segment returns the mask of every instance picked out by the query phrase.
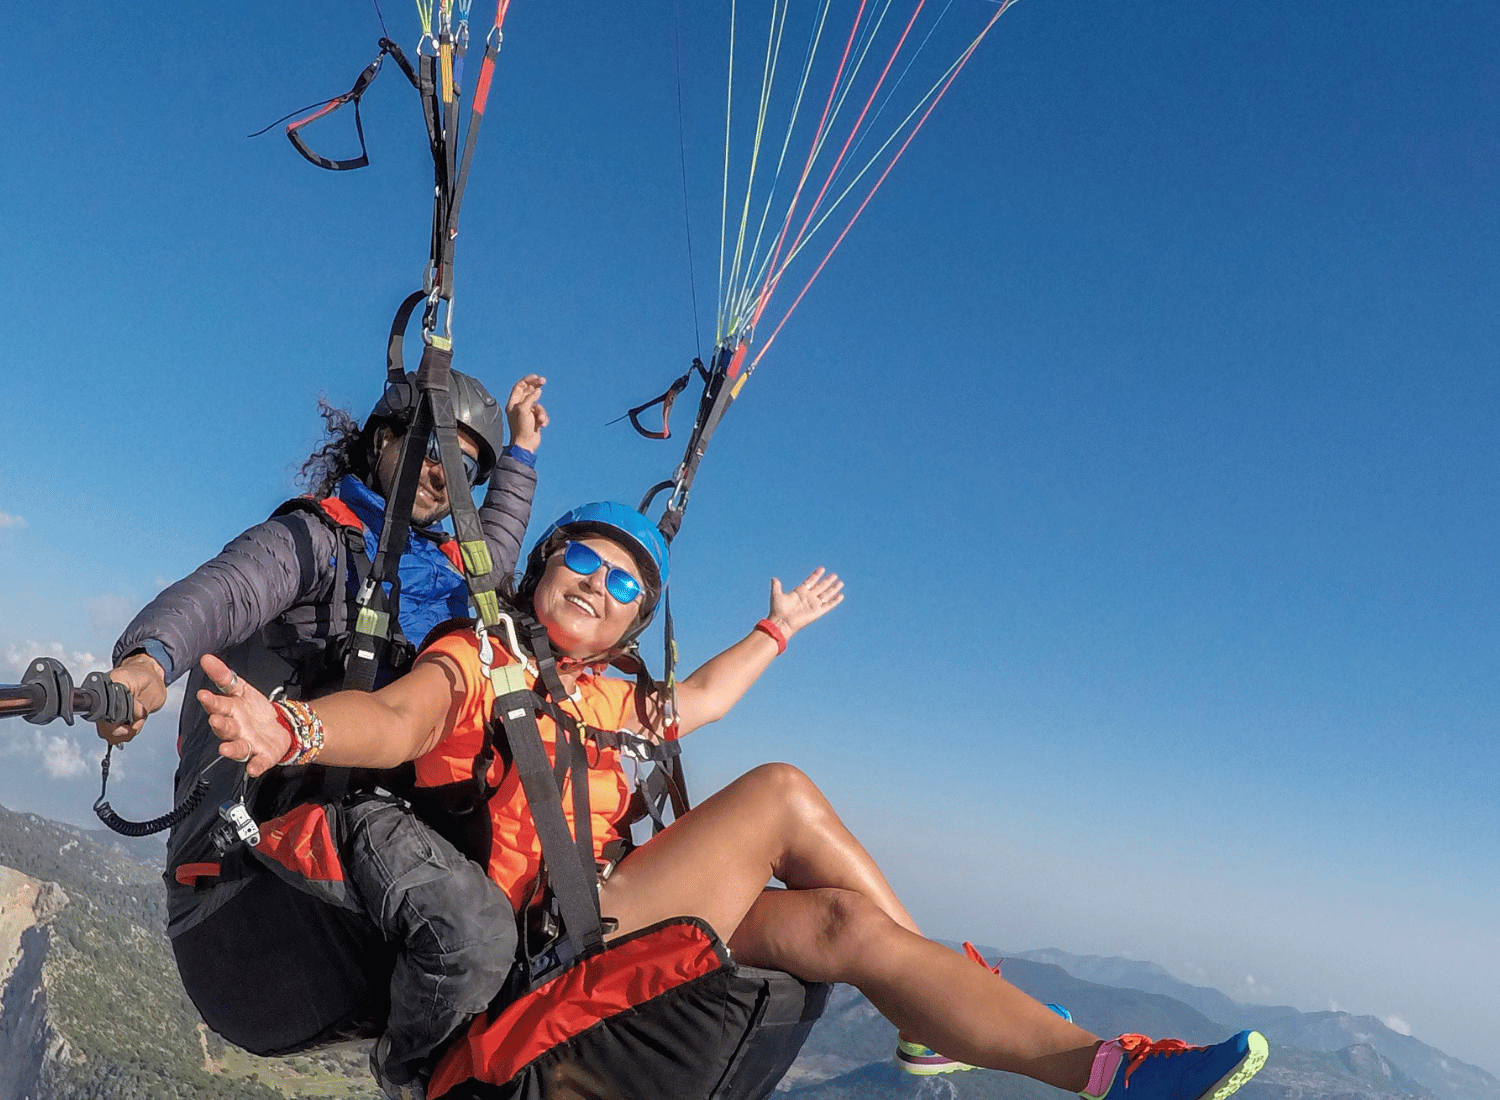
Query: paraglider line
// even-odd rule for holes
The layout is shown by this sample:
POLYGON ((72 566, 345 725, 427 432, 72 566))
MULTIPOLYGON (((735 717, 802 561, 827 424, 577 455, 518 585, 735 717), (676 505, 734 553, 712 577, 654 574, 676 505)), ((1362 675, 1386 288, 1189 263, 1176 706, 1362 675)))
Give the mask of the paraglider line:
MULTIPOLYGON (((821 189, 811 205, 791 247, 793 254, 798 249, 815 214, 833 180, 880 89, 900 53, 923 6, 924 0, 918 3, 858 116, 853 127, 838 154, 821 189)), ((754 319, 758 321, 763 305, 754 319)))
POLYGON ((685 132, 681 58, 681 31, 680 0, 674 0, 674 30, 675 44, 674 61, 676 70, 679 149, 679 163, 681 172, 687 256, 689 268, 690 294, 693 312, 695 336, 695 352, 701 357, 702 346, 691 225, 685 146, 685 132))
POLYGON ((383 17, 383 13, 380 7, 379 0, 372 0, 373 5, 377 15, 377 18, 381 26, 383 37, 388 38, 390 37, 387 26, 383 17))
POLYGON ((761 245, 771 216, 794 131, 799 117, 829 9, 829 0, 824 0, 810 33, 802 67, 801 75, 775 169, 770 184, 746 267, 747 275, 743 281, 736 281, 731 296, 721 303, 721 315, 731 319, 725 330, 733 332, 744 318, 745 305, 750 296, 749 287, 762 280, 770 261, 769 255, 756 264, 754 259, 761 254, 761 245))
POLYGON ((1015 0, 1004 0, 996 12, 963 54, 922 115, 830 248, 749 365, 749 370, 753 370, 769 349, 784 325, 871 200, 924 124, 938 103, 989 31, 1015 0))

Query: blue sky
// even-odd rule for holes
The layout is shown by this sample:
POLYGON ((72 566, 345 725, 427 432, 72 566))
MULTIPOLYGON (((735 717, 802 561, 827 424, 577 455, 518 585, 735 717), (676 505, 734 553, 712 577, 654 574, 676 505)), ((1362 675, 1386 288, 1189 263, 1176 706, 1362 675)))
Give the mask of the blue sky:
MULTIPOLYGON (((935 936, 1145 958, 1245 998, 1375 1014, 1498 1074, 1489 1023, 1500 1016, 1497 764, 1500 657, 1495 438, 1500 354, 1500 11, 1490 4, 1134 5, 1022 0, 1000 21, 776 342, 714 440, 674 553, 674 609, 687 662, 727 645, 763 613, 765 581, 828 565, 847 579, 846 604, 804 633, 735 714, 690 743, 699 793, 766 759, 794 760, 823 784, 935 936)), ((418 280, 427 248, 429 171, 415 98, 392 68, 364 100, 372 167, 335 176, 305 165, 266 122, 345 88, 374 53, 373 9, 353 0, 310 7, 277 1, 248 8, 65 8, 49 14, 42 59, 0 71, 0 234, 9 416, 0 449, 0 681, 42 650, 94 667, 136 609, 294 491, 293 471, 318 439, 317 394, 364 412, 377 397, 389 314, 418 280)), ((455 364, 500 389, 529 369, 550 377, 538 520, 587 498, 635 499, 676 464, 680 441, 652 445, 610 419, 661 390, 711 338, 722 152, 723 5, 682 5, 683 128, 701 333, 688 291, 673 6, 515 2, 459 237, 455 364)), ((0 722, 0 802, 86 823, 97 787, 92 732, 0 722)), ((163 716, 123 755, 114 805, 141 818, 164 809, 174 732, 163 716)), ((411 7, 387 3, 386 20, 404 45, 418 35, 411 7)), ((352 120, 340 114, 317 137, 343 156, 352 120)), ((37 27, 4 10, 10 40, 37 43, 37 27)))

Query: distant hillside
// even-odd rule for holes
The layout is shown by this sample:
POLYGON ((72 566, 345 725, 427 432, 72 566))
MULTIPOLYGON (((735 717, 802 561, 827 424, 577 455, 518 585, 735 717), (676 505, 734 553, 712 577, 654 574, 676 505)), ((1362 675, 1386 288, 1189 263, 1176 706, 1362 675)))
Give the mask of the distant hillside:
POLYGON ((1486 1071, 1455 1059, 1413 1037, 1395 1032, 1372 1016, 1356 1016, 1342 1012, 1294 1013, 1257 1025, 1271 1042, 1289 1044, 1314 1052, 1334 1052, 1361 1046, 1375 1052, 1405 1074, 1444 1100, 1496 1100, 1500 1095, 1500 1081, 1486 1071))
MULTIPOLYGON (((839 987, 784 1084, 789 1100, 1057 1100, 1067 1094, 1013 1075, 978 1069, 926 1079, 906 1075, 892 1061, 896 1032, 855 989, 839 987)), ((1010 981, 1039 999, 1065 1004, 1083 1027, 1108 1036, 1132 1030, 1211 1043, 1225 1037, 1234 1029, 1210 1022, 1195 1009, 1164 995, 1098 985, 1073 978, 1059 967, 1008 958, 1002 969, 1010 981)), ((1272 1056, 1265 1069, 1236 1095, 1247 1100, 1437 1100, 1437 1094, 1421 1085, 1364 1043, 1326 1052, 1309 1051, 1272 1038, 1272 1056)))
MULTIPOLYGON (((164 934, 159 844, 125 846, 109 833, 79 829, 0 808, 0 1100, 272 1100, 319 1097, 377 1100, 360 1050, 288 1059, 257 1059, 227 1046, 205 1029, 182 991, 164 934)), ((1500 1100, 1500 1080, 1366 1017, 1237 1004, 1220 993, 1179 982, 1155 964, 1037 952, 1006 959, 1005 977, 1036 998, 1066 1005, 1081 1025, 1104 1036, 1130 1031, 1211 1043, 1244 1026, 1258 1026, 1272 1042, 1272 1056, 1263 1072, 1238 1095, 1253 1100, 1500 1100)), ((896 1032, 856 990, 839 986, 780 1090, 796 1100, 1035 1100, 1065 1094, 1012 1075, 979 1070, 923 1080, 905 1075, 891 1062, 896 1032)))
POLYGON ((1236 1002, 1219 991, 1182 982, 1154 963, 1095 956, 1076 956, 1054 949, 1018 953, 1005 963, 1007 974, 1015 978, 1018 963, 1033 961, 1058 965, 1069 973, 1103 985, 1149 990, 1193 1006, 1207 1018, 1234 1030, 1253 1027, 1263 1032, 1274 1046, 1290 1046, 1317 1053, 1333 1053, 1363 1047, 1389 1063, 1406 1079, 1445 1100, 1497 1100, 1500 1096, 1500 1081, 1483 1069, 1464 1063, 1413 1037, 1393 1031, 1377 1018, 1340 1012, 1302 1013, 1288 1006, 1249 1005, 1236 1002))
POLYGON ((134 855, 107 833, 97 834, 0 807, 0 913, 0 1100, 282 1100, 287 1097, 378 1097, 359 1053, 279 1060, 257 1059, 227 1047, 205 1029, 183 993, 165 936, 162 887, 157 869, 138 862, 137 853, 151 858, 152 848, 136 846, 134 855))
MULTIPOLYGON (((1289 1047, 1273 1047, 1272 1059, 1261 1073, 1235 1096, 1247 1100, 1433 1100, 1433 1094, 1410 1080, 1367 1047, 1354 1047, 1332 1054, 1315 1054, 1289 1047)), ((1018 1076, 978 1069, 926 1079, 906 1075, 888 1058, 821 1081, 794 1084, 785 1095, 790 1100, 1059 1100, 1069 1094, 1018 1076)))
POLYGON ((1262 1021, 1296 1014, 1297 1010, 1289 1006, 1243 1005, 1215 989, 1193 985, 1180 980, 1155 963, 1112 957, 1075 955, 1055 949, 1012 953, 1012 958, 1056 965, 1075 977, 1102 985, 1131 988, 1170 996, 1196 1009, 1209 1019, 1240 1029, 1259 1026, 1262 1021))

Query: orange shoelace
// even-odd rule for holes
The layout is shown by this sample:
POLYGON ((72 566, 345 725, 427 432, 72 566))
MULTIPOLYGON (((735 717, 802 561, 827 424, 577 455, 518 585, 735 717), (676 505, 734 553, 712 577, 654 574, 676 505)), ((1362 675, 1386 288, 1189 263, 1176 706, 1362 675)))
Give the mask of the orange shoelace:
POLYGON ((1148 1057, 1155 1055, 1172 1055, 1206 1048, 1189 1044, 1182 1040, 1173 1038, 1158 1040, 1151 1040, 1145 1035, 1130 1033, 1119 1036, 1116 1040, 1123 1052, 1129 1056, 1124 1076, 1124 1081, 1127 1087, 1131 1076, 1137 1067, 1148 1057))
POLYGON ((1002 958, 995 966, 991 967, 971 942, 965 941, 963 945, 967 957, 980 965, 985 967, 995 974, 1000 975, 1004 959, 1002 958))

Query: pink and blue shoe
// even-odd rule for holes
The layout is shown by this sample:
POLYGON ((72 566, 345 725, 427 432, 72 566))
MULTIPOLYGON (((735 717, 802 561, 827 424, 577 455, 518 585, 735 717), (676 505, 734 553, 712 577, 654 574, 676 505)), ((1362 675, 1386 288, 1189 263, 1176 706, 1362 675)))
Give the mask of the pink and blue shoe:
POLYGON ((1207 1047, 1190 1045, 1179 1039, 1151 1040, 1140 1034, 1127 1034, 1102 1044, 1096 1056, 1089 1084, 1079 1095, 1089 1100, 1226 1100, 1262 1068, 1268 1056, 1268 1043, 1258 1031, 1243 1031, 1220 1043, 1207 1047))

